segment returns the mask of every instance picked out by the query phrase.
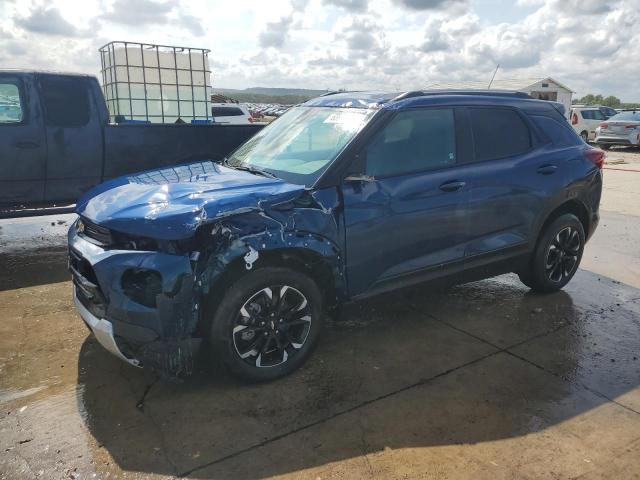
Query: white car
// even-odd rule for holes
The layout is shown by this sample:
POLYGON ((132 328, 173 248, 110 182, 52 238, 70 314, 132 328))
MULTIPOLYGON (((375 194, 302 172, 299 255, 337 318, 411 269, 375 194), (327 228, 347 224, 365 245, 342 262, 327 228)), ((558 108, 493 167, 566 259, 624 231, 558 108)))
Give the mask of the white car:
POLYGON ((211 112, 214 123, 233 124, 248 124, 253 122, 253 119, 246 104, 236 103, 212 103, 211 112))
POLYGON ((570 119, 571 124, 575 131, 582 137, 583 141, 587 142, 596 138, 596 129, 602 121, 606 120, 606 117, 598 106, 592 106, 586 107, 584 106, 578 107, 573 106, 571 110, 570 119))
POLYGON ((640 111, 626 111, 613 116, 605 121, 601 122, 598 128, 596 128, 596 136, 595 141, 600 148, 607 149, 614 145, 631 145, 636 146, 640 145, 640 111))

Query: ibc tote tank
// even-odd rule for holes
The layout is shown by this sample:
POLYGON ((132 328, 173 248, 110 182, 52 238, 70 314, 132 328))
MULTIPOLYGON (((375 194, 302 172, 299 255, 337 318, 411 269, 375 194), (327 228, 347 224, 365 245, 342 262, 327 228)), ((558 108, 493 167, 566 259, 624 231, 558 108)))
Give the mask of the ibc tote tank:
POLYGON ((129 120, 157 123, 174 123, 179 118, 188 123, 192 120, 212 120, 210 109, 211 83, 207 49, 126 42, 112 42, 100 48, 102 71, 103 90, 112 122, 116 121, 116 116, 129 120))

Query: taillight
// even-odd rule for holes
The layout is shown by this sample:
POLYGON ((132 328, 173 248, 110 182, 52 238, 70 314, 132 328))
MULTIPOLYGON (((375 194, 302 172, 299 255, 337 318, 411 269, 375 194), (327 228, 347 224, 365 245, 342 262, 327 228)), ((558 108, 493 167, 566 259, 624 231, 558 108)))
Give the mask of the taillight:
POLYGON ((602 169, 604 165, 605 157, 605 152, 602 150, 594 148, 588 148, 590 149, 585 149, 584 153, 585 157, 600 169, 602 169))
POLYGON ((572 122, 571 120, 572 125, 574 125, 578 124, 578 118, 576 113, 573 113, 572 118, 572 122))
POLYGON ((604 123, 602 123, 598 126, 604 129, 608 129, 608 124, 604 123))
POLYGON ((625 128, 628 129, 635 129, 636 127, 636 125, 626 125, 625 128))

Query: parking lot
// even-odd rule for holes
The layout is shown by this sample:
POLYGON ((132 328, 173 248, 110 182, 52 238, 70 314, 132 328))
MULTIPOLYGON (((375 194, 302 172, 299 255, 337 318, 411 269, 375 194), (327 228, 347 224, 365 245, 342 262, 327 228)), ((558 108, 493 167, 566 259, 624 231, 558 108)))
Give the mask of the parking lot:
POLYGON ((66 268, 65 232, 73 216, 65 215, 0 221, 0 478, 258 478, 493 478, 640 478, 640 149, 608 151, 600 226, 586 248, 580 271, 564 291, 544 296, 532 294, 512 274, 441 291, 423 285, 345 307, 338 318, 331 319, 316 353, 303 368, 286 378, 269 384, 247 385, 204 365, 185 383, 167 383, 121 362, 101 348, 83 325, 71 301, 71 287, 66 268))

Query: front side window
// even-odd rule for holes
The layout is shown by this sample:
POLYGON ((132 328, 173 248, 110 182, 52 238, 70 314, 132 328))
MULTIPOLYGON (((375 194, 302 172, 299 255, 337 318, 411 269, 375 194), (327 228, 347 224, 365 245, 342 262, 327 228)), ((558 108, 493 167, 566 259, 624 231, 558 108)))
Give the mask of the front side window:
POLYGON ((376 134, 366 150, 366 174, 375 177, 391 176, 442 168, 455 164, 456 160, 454 113, 452 109, 425 109, 421 110, 409 110, 398 113, 381 131, 376 134))
POLYGON ((471 123, 473 134, 475 157, 476 161, 484 161, 509 157, 525 153, 531 148, 531 136, 528 126, 516 111, 505 108, 478 107, 469 109, 471 123))
POLYGON ((372 109, 299 106, 291 109, 278 119, 263 129, 234 152, 226 164, 231 167, 248 168, 263 170, 292 183, 310 185, 320 176, 344 148, 368 122, 377 110, 372 109))
POLYGON ((46 75, 41 78, 40 83, 45 110, 45 115, 47 126, 66 127, 80 127, 86 125, 90 119, 89 99, 88 95, 87 84, 83 78, 78 78, 50 75, 46 75))
POLYGON ((20 90, 18 84, 7 80, 0 80, 0 124, 10 124, 23 122, 24 116, 24 110, 20 94, 20 90))

